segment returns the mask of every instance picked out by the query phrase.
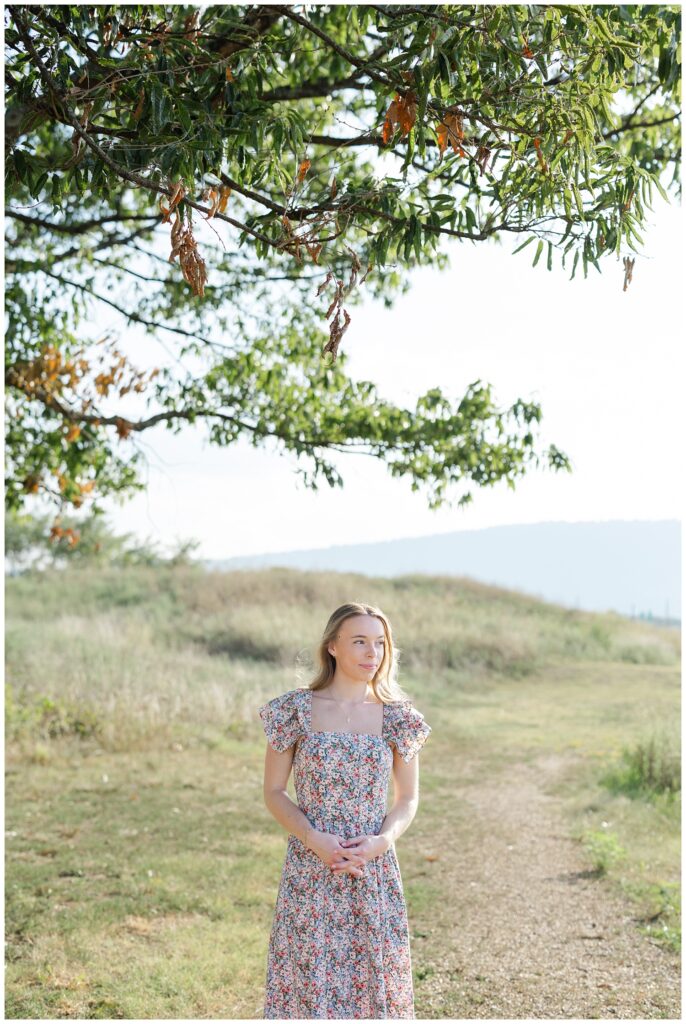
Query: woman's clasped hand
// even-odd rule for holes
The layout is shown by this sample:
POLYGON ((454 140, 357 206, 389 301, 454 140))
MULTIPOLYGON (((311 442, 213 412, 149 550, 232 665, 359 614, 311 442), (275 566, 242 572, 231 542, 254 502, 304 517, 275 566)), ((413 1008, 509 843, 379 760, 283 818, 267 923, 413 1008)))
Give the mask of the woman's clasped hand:
POLYGON ((315 854, 337 874, 350 874, 356 877, 363 877, 365 864, 386 851, 389 846, 388 840, 379 835, 361 835, 342 840, 337 836, 323 832, 315 831, 310 834, 307 845, 315 854))

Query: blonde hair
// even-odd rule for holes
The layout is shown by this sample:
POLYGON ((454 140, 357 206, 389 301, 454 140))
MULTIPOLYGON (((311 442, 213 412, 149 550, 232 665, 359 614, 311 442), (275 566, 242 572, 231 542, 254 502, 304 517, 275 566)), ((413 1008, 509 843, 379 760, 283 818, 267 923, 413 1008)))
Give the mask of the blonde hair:
POLYGON ((336 640, 341 626, 346 619, 358 615, 369 615, 378 619, 383 627, 385 638, 383 658, 370 684, 377 700, 387 703, 408 698, 397 682, 397 665, 399 650, 393 643, 392 631, 389 620, 380 608, 361 602, 348 602, 337 608, 330 616, 323 633, 316 653, 320 668, 317 674, 308 684, 309 689, 315 691, 324 689, 333 681, 336 665, 336 659, 328 650, 329 645, 336 640))

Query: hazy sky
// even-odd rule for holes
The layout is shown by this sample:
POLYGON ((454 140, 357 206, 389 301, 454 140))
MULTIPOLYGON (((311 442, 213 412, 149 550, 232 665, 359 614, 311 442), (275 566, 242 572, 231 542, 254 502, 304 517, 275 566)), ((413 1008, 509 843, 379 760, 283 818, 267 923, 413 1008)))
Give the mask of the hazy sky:
MULTIPOLYGON (((539 450, 552 441, 571 457, 573 474, 534 469, 511 490, 503 483, 480 491, 474 487, 472 506, 429 511, 423 491, 412 493, 409 480, 394 480, 379 461, 363 455, 338 455, 335 461, 346 482, 343 488, 308 491, 293 471, 296 457, 253 448, 245 441, 222 451, 208 445, 198 424, 176 436, 163 429, 146 432, 141 441, 150 459, 146 492, 132 498, 124 508, 107 503, 111 526, 167 545, 193 537, 201 541, 197 555, 209 558, 402 537, 525 522, 680 518, 676 481, 682 468, 678 411, 683 401, 681 211, 674 201, 670 207, 654 191, 654 208, 628 291, 622 292, 623 264, 611 258, 601 261, 602 275, 591 266, 587 280, 579 267, 572 283, 558 265, 557 252, 552 273, 545 269, 545 253, 536 269, 531 267, 534 245, 513 257, 510 253, 522 239, 507 237, 502 244, 454 244, 448 248, 452 266, 444 271, 423 269, 413 274, 411 290, 389 311, 373 301, 349 309, 353 319, 342 341, 352 377, 375 380, 383 396, 413 406, 418 394, 437 384, 454 401, 478 378, 492 384, 496 404, 507 408, 517 397, 542 403, 539 450)), ((124 329, 116 313, 103 310, 100 326, 112 325, 125 339, 124 348, 138 365, 155 342, 124 329)))

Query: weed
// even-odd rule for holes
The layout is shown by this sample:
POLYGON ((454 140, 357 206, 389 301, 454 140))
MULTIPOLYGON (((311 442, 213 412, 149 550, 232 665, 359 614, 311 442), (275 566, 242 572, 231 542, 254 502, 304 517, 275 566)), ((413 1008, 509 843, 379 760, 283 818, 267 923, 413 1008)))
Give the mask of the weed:
POLYGON ((622 747, 620 764, 611 766, 600 780, 609 790, 615 793, 621 792, 633 797, 665 793, 675 794, 681 789, 681 766, 680 749, 678 737, 663 730, 637 742, 631 747, 622 747))
POLYGON ((582 837, 582 842, 592 861, 596 872, 600 875, 606 875, 611 867, 626 856, 626 852, 621 846, 614 835, 605 831, 587 830, 582 837))

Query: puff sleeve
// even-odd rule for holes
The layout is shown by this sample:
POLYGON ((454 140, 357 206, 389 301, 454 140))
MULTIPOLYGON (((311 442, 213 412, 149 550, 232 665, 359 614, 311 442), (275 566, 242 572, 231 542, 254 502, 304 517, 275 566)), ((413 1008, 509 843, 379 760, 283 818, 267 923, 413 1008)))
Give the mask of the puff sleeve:
POLYGON ((259 708, 259 714, 269 743, 277 752, 282 752, 289 748, 305 731, 302 725, 299 700, 299 691, 291 690, 272 699, 259 708))
POLYGON ((419 752, 432 730, 420 712, 407 700, 399 704, 395 709, 391 730, 391 738, 404 761, 409 762, 419 752))

